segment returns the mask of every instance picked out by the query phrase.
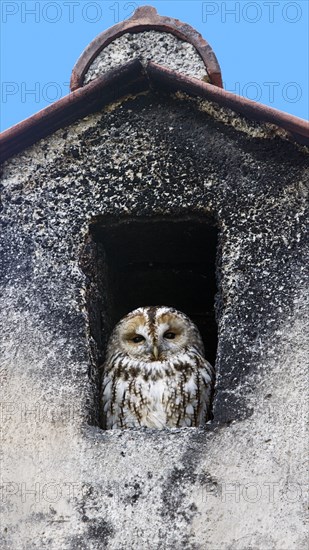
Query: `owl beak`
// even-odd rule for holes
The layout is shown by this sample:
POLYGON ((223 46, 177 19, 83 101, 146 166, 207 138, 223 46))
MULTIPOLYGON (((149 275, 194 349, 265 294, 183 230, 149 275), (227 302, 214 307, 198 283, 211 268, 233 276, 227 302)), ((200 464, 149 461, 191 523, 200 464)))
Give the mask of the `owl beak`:
POLYGON ((155 344, 153 347, 153 355, 156 360, 158 359, 159 353, 158 347, 155 344))

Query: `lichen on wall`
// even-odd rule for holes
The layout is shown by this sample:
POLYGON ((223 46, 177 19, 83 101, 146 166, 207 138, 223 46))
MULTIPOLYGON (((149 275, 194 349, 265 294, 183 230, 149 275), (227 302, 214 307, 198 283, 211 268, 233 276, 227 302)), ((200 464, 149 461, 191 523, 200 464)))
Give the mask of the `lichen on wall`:
POLYGON ((202 59, 193 45, 178 38, 170 33, 151 30, 138 33, 126 33, 116 39, 104 48, 91 64, 85 76, 84 84, 86 84, 99 76, 116 67, 122 65, 135 58, 139 58, 141 62, 145 65, 150 61, 155 62, 186 75, 205 80, 207 76, 206 68, 202 59))
POLYGON ((2 168, 2 308, 1 331, 3 396, 2 401, 2 454, 1 543, 4 548, 72 549, 127 548, 177 549, 300 550, 307 548, 305 521, 306 490, 304 458, 308 440, 304 418, 307 412, 307 382, 305 372, 307 344, 305 329, 309 307, 305 307, 306 285, 306 150, 260 128, 239 117, 237 125, 213 117, 197 102, 152 93, 127 100, 115 109, 106 109, 50 136, 5 163, 2 168), (217 315, 219 339, 216 365, 217 379, 213 421, 203 429, 102 431, 95 422, 97 378, 94 374, 97 342, 91 339, 86 294, 91 281, 79 263, 90 225, 99 219, 182 217, 189 215, 214 219, 219 230, 217 315))

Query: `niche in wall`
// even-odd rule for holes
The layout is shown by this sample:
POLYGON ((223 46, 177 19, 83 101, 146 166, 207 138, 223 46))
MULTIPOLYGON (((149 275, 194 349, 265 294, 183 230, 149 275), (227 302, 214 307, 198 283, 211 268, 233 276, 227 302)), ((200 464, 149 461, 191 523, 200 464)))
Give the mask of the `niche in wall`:
POLYGON ((90 248, 84 257, 84 268, 89 278, 88 305, 90 328, 90 333, 96 342, 98 350, 98 363, 103 362, 106 343, 111 331, 120 318, 139 306, 158 305, 172 306, 186 313, 197 325, 201 333, 205 346, 206 358, 214 365, 216 356, 217 340, 217 325, 215 319, 214 303, 216 290, 216 256, 218 231, 208 218, 189 218, 153 219, 104 219, 98 220, 90 226, 89 237, 90 248))

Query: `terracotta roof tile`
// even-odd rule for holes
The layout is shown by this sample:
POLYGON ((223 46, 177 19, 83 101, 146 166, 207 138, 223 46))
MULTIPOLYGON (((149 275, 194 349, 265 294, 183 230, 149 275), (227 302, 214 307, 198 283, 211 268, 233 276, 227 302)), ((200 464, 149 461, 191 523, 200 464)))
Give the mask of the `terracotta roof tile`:
POLYGON ((144 6, 137 9, 131 18, 117 24, 98 35, 86 48, 78 60, 73 69, 71 77, 71 91, 83 86, 85 74, 93 61, 105 47, 125 33, 136 33, 149 30, 153 30, 170 33, 182 40, 193 45, 201 57, 204 63, 211 83, 220 87, 223 86, 222 81, 221 70, 217 59, 211 47, 202 36, 201 34, 189 25, 173 18, 160 16, 154 7, 148 6, 144 6))

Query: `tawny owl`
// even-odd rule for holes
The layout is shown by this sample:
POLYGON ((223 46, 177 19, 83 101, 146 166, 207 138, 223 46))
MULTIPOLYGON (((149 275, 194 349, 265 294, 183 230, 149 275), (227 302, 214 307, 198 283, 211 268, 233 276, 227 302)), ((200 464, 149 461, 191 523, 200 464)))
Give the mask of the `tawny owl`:
POLYGON ((194 323, 183 313, 169 307, 159 306, 157 307, 141 307, 126 315, 115 327, 109 340, 104 368, 102 388, 102 403, 105 428, 109 429, 116 428, 147 427, 152 428, 200 426, 205 423, 209 415, 211 396, 214 380, 214 369, 204 358, 204 348, 200 334, 194 323))

